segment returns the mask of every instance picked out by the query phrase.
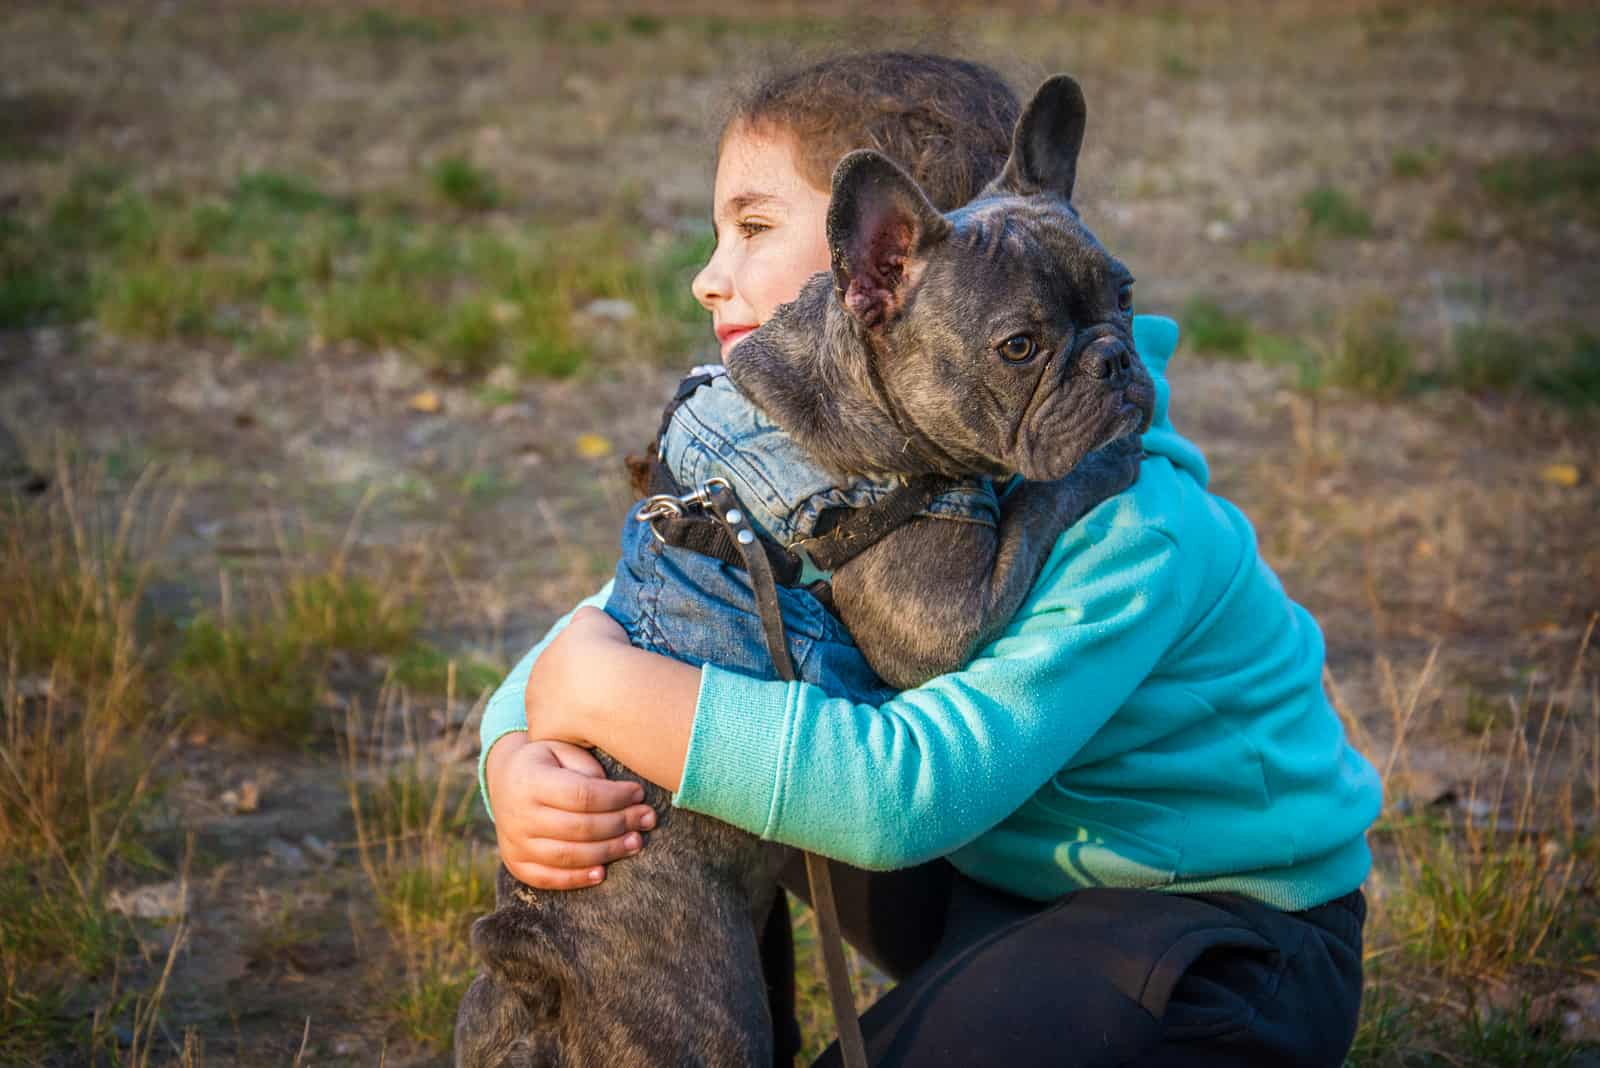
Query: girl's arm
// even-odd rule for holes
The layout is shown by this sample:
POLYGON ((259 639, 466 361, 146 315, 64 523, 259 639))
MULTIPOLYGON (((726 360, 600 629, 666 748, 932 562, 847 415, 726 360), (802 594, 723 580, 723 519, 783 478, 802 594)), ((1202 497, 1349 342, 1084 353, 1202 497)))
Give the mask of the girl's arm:
POLYGON ((1177 636, 1193 594, 1170 537, 1150 527, 1108 525, 1089 520, 1063 534, 1034 592, 1003 634, 964 669, 932 680, 875 707, 832 697, 811 684, 761 681, 708 665, 702 671, 631 647, 609 618, 579 617, 538 661, 527 696, 533 734, 599 746, 645 776, 676 791, 675 804, 722 819, 747 831, 872 869, 904 867, 954 851, 1012 813, 1080 749, 1139 685, 1177 636))
MULTIPOLYGON (((524 727, 522 691, 533 663, 575 613, 569 613, 526 655, 492 697, 481 725, 480 785, 486 807, 494 819, 491 797, 501 810, 494 829, 502 861, 517 878, 528 885, 547 890, 571 889, 600 881, 606 864, 638 851, 642 843, 641 833, 655 827, 655 811, 643 802, 641 787, 630 781, 610 781, 592 754, 568 743, 529 737, 524 727)), ((609 596, 609 585, 574 611, 597 611, 609 596)))
POLYGON ((506 735, 523 732, 527 729, 524 708, 524 693, 530 671, 535 661, 580 609, 588 606, 599 610, 609 599, 614 582, 609 581, 597 593, 583 600, 570 612, 558 620, 545 635, 514 667, 489 700, 480 723, 480 755, 478 767, 480 790, 485 807, 493 820, 493 811, 489 795, 487 773, 491 749, 506 735))

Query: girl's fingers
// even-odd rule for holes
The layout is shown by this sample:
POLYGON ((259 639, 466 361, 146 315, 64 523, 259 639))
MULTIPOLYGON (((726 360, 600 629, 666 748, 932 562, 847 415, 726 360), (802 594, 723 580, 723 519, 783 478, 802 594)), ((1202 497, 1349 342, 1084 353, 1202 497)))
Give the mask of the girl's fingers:
POLYGON ((597 866, 592 868, 572 870, 553 868, 532 862, 515 862, 506 860, 506 867, 519 881, 537 889, 552 890, 570 890, 594 885, 604 878, 604 868, 597 866))
POLYGON ((545 743, 561 767, 567 770, 598 778, 605 778, 605 770, 589 750, 567 742, 557 741, 550 741, 545 743))
POLYGON ((530 861, 550 868, 571 870, 591 868, 635 854, 642 845, 642 837, 636 832, 630 832, 622 836, 598 842, 575 842, 550 839, 536 839, 526 842, 522 851, 530 861))
POLYGON ((538 829, 533 837, 575 842, 597 842, 620 837, 630 831, 647 831, 654 828, 657 814, 648 805, 633 805, 621 812, 597 814, 583 814, 546 807, 532 823, 536 823, 538 829))
POLYGON ((579 773, 552 773, 540 777, 534 799, 545 805, 575 813, 609 813, 618 812, 643 800, 643 790, 637 783, 592 777, 579 773))

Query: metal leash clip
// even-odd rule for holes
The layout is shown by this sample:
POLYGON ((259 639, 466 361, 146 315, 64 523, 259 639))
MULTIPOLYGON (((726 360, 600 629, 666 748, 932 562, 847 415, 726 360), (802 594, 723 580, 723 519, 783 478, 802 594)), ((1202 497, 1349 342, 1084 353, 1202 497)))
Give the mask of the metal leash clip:
POLYGON ((714 488, 732 489, 730 483, 721 477, 714 477, 705 481, 694 491, 685 495, 659 494, 646 498, 633 516, 635 520, 649 523, 654 537, 663 544, 667 544, 655 524, 658 519, 681 518, 689 509, 702 509, 706 507, 714 488))

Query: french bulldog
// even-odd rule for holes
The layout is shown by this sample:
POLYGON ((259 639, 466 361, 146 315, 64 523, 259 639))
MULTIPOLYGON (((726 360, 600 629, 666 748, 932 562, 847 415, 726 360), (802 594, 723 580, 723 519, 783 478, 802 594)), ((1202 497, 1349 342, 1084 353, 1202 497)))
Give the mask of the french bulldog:
MULTIPOLYGON (((732 383, 826 469, 842 476, 941 476, 954 480, 1023 478, 1003 496, 998 525, 947 521, 922 514, 899 526, 833 572, 834 608, 879 678, 901 689, 959 667, 1003 628, 1017 610, 1060 532, 1137 477, 1138 441, 1154 410, 1154 385, 1135 353, 1131 329, 1131 275, 1085 227, 1071 201, 1085 121, 1083 93, 1071 78, 1059 75, 1041 85, 1018 121, 1005 169, 972 203, 943 215, 893 162, 867 149, 846 155, 834 172, 827 226, 832 265, 727 355, 732 383)), ((471 937, 485 966, 457 1013, 456 1062, 459 1066, 770 1065, 773 1038, 756 941, 787 851, 712 818, 672 807, 664 789, 643 782, 660 819, 647 847, 593 888, 558 892, 535 891, 500 869, 496 911, 476 922, 471 937)), ((611 776, 641 780, 604 754, 597 754, 611 776)))

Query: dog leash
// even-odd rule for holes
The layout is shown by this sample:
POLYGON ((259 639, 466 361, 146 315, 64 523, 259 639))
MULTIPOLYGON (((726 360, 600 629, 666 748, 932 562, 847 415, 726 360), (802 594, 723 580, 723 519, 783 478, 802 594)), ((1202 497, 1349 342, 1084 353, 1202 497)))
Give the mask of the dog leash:
MULTIPOLYGON (((777 675, 784 681, 795 681, 797 676, 786 640, 773 565, 764 544, 741 509, 728 481, 714 477, 689 496, 659 495, 649 498, 634 517, 652 523, 657 519, 682 519, 686 508, 700 508, 711 514, 736 550, 749 577, 767 648, 777 675)), ((846 1068, 867 1068, 866 1054, 845 955, 827 859, 805 850, 804 855, 825 969, 825 976, 836 1023, 843 1062, 846 1068)))

